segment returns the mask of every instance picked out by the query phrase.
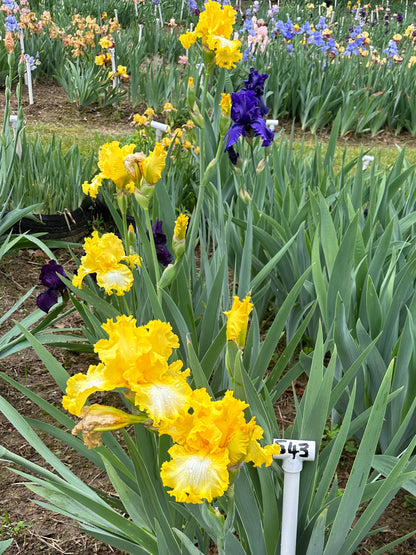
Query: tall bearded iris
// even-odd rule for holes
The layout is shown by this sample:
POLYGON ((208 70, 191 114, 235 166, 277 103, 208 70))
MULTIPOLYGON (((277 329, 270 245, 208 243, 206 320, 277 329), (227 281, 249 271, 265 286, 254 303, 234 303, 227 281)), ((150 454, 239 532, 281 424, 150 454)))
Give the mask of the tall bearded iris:
POLYGON ((262 96, 264 92, 264 83, 268 76, 267 74, 261 74, 251 67, 248 79, 244 80, 245 87, 238 92, 231 95, 232 104, 231 111, 231 118, 233 123, 226 135, 226 149, 229 153, 233 153, 233 146, 241 136, 249 138, 256 136, 262 137, 263 141, 262 146, 266 147, 272 143, 274 134, 267 126, 263 118, 268 112, 268 109, 264 103, 262 96))
POLYGON ((231 118, 233 123, 226 135, 226 151, 237 142, 240 136, 251 138, 255 136, 260 136, 263 140, 262 146, 268 146, 272 143, 274 134, 267 126, 261 114, 261 110, 258 100, 254 91, 243 89, 237 93, 232 93, 231 97, 232 99, 231 118))
POLYGON ((178 38, 185 49, 189 49, 200 37, 203 46, 206 51, 212 51, 215 55, 215 63, 220 67, 224 67, 230 69, 242 58, 242 54, 239 49, 241 45, 240 40, 231 40, 236 13, 235 9, 227 4, 223 6, 218 2, 212 0, 208 0, 204 6, 205 9, 200 14, 198 23, 194 31, 183 34, 178 38))

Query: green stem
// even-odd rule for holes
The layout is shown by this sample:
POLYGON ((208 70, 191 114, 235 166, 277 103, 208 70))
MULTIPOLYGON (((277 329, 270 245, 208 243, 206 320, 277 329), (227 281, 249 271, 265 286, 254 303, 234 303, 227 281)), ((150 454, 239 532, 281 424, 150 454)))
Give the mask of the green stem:
MULTIPOLYGON (((205 144, 204 127, 199 131, 200 137, 200 153, 199 170, 200 186, 199 186, 197 202, 192 219, 189 233, 188 248, 189 255, 193 252, 196 246, 196 239, 197 231, 199 228, 202 210, 206 180, 205 177, 205 144)), ((210 73, 207 69, 205 72, 203 90, 201 102, 201 114, 205 122, 206 114, 206 102, 210 73)))

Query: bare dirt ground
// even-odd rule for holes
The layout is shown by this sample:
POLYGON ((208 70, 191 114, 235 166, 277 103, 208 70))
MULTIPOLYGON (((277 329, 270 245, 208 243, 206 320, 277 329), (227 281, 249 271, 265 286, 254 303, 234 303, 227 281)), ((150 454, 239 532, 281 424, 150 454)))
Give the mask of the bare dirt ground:
MULTIPOLYGON (((2 464, 0 468, 0 539, 14 538, 11 547, 6 551, 7 555, 25 554, 30 555, 47 554, 84 555, 122 553, 80 532, 76 524, 69 519, 40 507, 33 502, 34 495, 21 483, 21 479, 2 464)), ((112 110, 98 111, 90 110, 79 112, 76 107, 68 102, 62 89, 55 85, 35 83, 35 105, 29 106, 24 95, 24 112, 26 122, 32 124, 58 121, 59 125, 75 121, 88 129, 111 134, 127 135, 131 131, 131 118, 135 110, 127 102, 118 110, 117 121, 112 117, 112 110)), ((40 251, 29 250, 16 253, 0 260, 0 315, 4 314, 22 294, 38 282, 39 272, 46 260, 40 251)), ((28 349, 0 361, 0 370, 30 388, 56 406, 60 406, 61 398, 54 382, 34 352, 28 349)), ((416 512, 406 503, 405 492, 401 491, 389 506, 375 527, 383 529, 364 542, 357 553, 364 554, 370 553, 403 535, 414 530, 416 526, 416 512)), ((47 445, 87 483, 105 490, 110 488, 107 477, 52 438, 44 438, 47 445)), ((0 414, 0 445, 36 463, 41 463, 40 457, 16 432, 4 416, 0 414)), ((31 402, 8 384, 0 379, 0 394, 24 416, 43 419, 45 415, 31 402)), ((69 372, 85 371, 93 361, 93 355, 75 353, 53 348, 53 353, 69 372)), ((292 391, 287 391, 279 403, 277 413, 281 426, 287 426, 292 423, 295 412, 292 391)), ((416 539, 412 538, 393 550, 397 554, 416 554, 416 539)), ((38 290, 19 310, 15 318, 21 319, 35 309, 35 295, 43 289, 38 290)), ((339 467, 339 476, 346 478, 353 459, 353 454, 346 452, 339 467)), ((68 252, 60 250, 56 257, 68 270, 73 271, 71 258, 68 252)), ((378 141, 387 141, 393 137, 389 133, 379 136, 378 141)), ((410 137, 401 137, 400 141, 416 144, 410 137)), ((298 383, 296 392, 300 397, 304 383, 298 383)), ((6 329, 0 329, 1 336, 6 329)), ((349 141, 359 141, 356 137, 349 141)))

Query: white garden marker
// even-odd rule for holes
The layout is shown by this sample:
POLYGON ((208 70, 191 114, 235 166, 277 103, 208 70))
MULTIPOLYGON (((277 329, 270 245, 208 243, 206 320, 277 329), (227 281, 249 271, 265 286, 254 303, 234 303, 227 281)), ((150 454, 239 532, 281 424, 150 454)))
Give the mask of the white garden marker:
POLYGON ((158 5, 159 15, 161 27, 162 29, 164 25, 164 21, 162 15, 161 6, 159 1, 158 5))
MULTIPOLYGON (((117 9, 114 9, 114 17, 117 23, 118 24, 119 24, 118 15, 117 9)), ((120 40, 121 38, 121 32, 119 28, 117 31, 119 38, 120 40)))
POLYGON ((118 79, 115 75, 117 71, 116 65, 115 54, 115 48, 109 48, 109 54, 110 52, 112 70, 113 78, 113 89, 117 88, 118 84, 118 79))
POLYGON ((274 459, 283 460, 282 466, 284 473, 283 496, 282 518, 281 531, 281 555, 296 555, 296 545, 299 495, 300 473, 303 467, 303 461, 315 461, 315 455, 316 445, 314 441, 300 440, 274 439, 274 443, 280 445, 281 451, 279 455, 274 456, 274 459))
POLYGON ((266 126, 269 128, 274 132, 277 126, 278 126, 279 120, 275 119, 267 119, 266 122, 266 126))
POLYGON ((27 76, 28 95, 29 97, 29 104, 33 104, 34 102, 33 97, 32 76, 31 64, 30 57, 29 55, 25 55, 26 70, 27 76))
POLYGON ((169 126, 165 124, 155 121, 151 120, 150 126, 156 130, 156 141, 159 143, 162 137, 162 133, 167 133, 169 126))

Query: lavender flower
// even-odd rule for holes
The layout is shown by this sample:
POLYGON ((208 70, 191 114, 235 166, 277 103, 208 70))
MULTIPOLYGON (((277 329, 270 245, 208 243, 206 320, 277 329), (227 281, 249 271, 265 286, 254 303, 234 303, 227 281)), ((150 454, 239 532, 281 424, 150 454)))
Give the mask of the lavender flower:
POLYGON ((18 31, 19 29, 19 25, 15 16, 9 15, 6 18, 5 24, 5 29, 10 32, 18 31))

